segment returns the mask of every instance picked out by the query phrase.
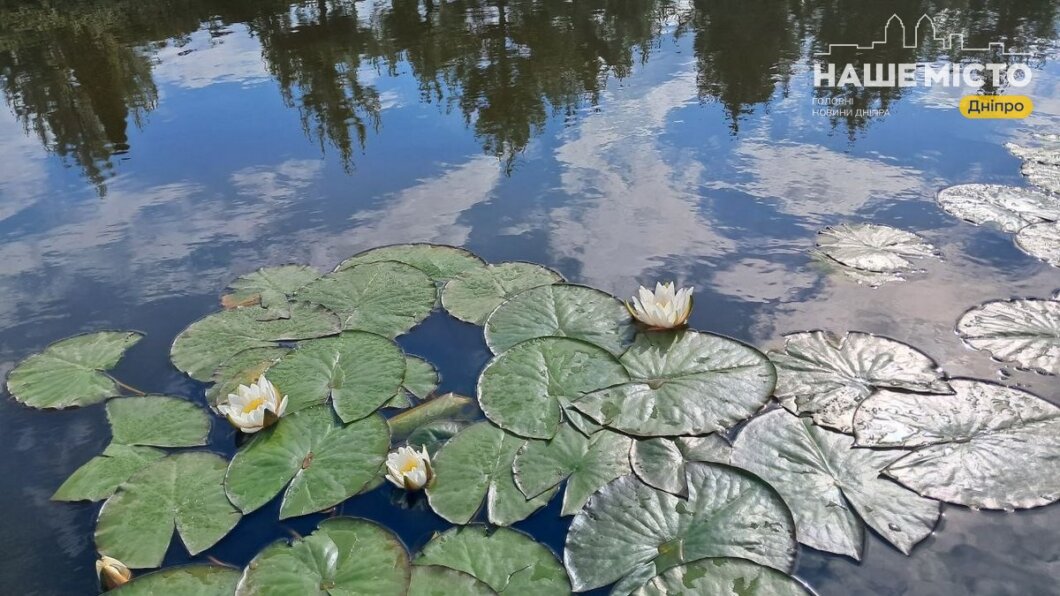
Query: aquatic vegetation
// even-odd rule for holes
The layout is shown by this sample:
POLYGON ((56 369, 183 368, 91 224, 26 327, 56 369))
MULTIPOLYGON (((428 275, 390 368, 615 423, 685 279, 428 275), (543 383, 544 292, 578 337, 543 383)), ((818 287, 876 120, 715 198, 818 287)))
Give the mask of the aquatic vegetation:
POLYGON ((227 418, 229 422, 243 433, 252 434, 272 425, 285 414, 288 402, 288 395, 282 395, 264 375, 250 385, 239 385, 234 393, 229 394, 226 402, 218 404, 218 411, 227 418))
POLYGON ((430 457, 425 447, 421 447, 421 451, 417 452, 414 448, 406 446, 388 454, 386 462, 387 470, 386 479, 396 486, 405 490, 414 491, 425 488, 433 478, 433 472, 430 457))
POLYGON ((105 590, 111 590, 123 585, 132 579, 132 574, 130 569, 119 560, 104 555, 97 561, 95 566, 97 575, 101 586, 105 590))
POLYGON ((1044 261, 1055 267, 1060 267, 1060 222, 1045 222, 1029 225, 1019 230, 1015 238, 1016 245, 1022 250, 1028 254, 1044 261))
POLYGON ((637 294, 631 298, 632 305, 627 301, 626 306, 632 316, 647 327, 657 329, 670 329, 680 327, 686 324, 691 314, 693 303, 692 295, 693 287, 675 289, 674 281, 664 284, 657 282, 654 293, 644 286, 640 287, 637 294))
POLYGON ((989 302, 969 310, 957 321, 957 332, 964 341, 973 348, 986 351, 998 360, 1013 363, 1022 368, 1030 369, 1049 374, 1060 374, 1060 291, 1053 300, 1041 299, 1023 299, 989 302))
POLYGON ((892 273, 908 271, 914 267, 911 259, 935 256, 935 248, 915 234, 888 226, 873 224, 845 224, 826 228, 817 234, 817 247, 820 252, 844 266, 863 271, 878 273, 892 273))

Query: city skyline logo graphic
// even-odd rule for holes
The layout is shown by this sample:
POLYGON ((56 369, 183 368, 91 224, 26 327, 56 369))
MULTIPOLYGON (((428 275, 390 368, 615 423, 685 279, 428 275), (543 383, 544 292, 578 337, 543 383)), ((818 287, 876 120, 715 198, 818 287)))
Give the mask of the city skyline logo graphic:
POLYGON ((834 50, 839 49, 862 51, 871 51, 883 47, 889 47, 892 42, 890 35, 896 24, 901 29, 902 49, 918 49, 921 39, 929 38, 939 44, 941 49, 950 51, 956 48, 962 53, 975 52, 989 53, 994 55, 1018 58, 1031 58, 1035 55, 1030 52, 1007 51, 1005 42, 991 42, 985 47, 967 47, 965 33, 939 34, 933 18, 925 13, 918 18, 913 30, 913 43, 909 43, 908 29, 902 18, 896 14, 892 14, 883 27, 883 40, 872 41, 868 46, 855 43, 841 43, 829 44, 827 51, 814 53, 820 57, 832 55, 834 50), (920 34, 923 29, 925 34, 920 34))

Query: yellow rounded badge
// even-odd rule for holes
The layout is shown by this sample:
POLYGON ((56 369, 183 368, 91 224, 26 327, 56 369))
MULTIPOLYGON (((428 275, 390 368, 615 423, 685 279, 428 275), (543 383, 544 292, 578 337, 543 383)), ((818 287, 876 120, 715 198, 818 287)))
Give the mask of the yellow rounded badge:
POLYGON ((1011 96, 1007 95, 970 95, 962 98, 959 105, 960 113, 969 119, 1024 119, 1033 112, 1033 102, 1028 96, 1018 95, 1011 96))

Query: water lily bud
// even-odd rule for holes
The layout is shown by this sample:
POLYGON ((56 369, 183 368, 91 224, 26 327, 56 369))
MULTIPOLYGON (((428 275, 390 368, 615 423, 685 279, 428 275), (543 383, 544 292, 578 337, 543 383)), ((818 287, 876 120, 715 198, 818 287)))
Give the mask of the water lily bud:
POLYGON ((691 313, 693 301, 691 294, 695 288, 689 287, 676 290, 673 281, 666 284, 657 283, 654 294, 644 286, 639 287, 638 296, 632 297, 632 307, 628 301, 626 305, 630 313, 634 318, 652 329, 670 329, 680 327, 686 324, 691 313))
POLYGON ((225 402, 218 405, 218 409, 230 422, 234 426, 244 433, 250 434, 257 432, 274 423, 284 414, 287 404, 287 396, 281 396, 279 391, 263 374, 256 382, 249 386, 239 385, 235 393, 229 394, 225 402))
POLYGON ((425 447, 418 453, 411 447, 402 447, 388 455, 386 463, 387 469, 386 479, 396 486, 409 491, 419 490, 427 486, 433 478, 433 471, 428 453, 425 447))
POLYGON ((123 585, 132 579, 132 573, 128 567, 120 561, 108 556, 102 555, 100 559, 96 561, 96 570, 99 581, 104 590, 111 590, 123 585))

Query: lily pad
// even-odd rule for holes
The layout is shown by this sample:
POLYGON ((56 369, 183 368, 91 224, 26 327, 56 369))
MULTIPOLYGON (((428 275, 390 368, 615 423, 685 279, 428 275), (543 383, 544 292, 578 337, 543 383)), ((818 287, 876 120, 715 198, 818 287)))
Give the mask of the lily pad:
POLYGON ((330 508, 358 493, 378 476, 386 457, 390 443, 388 428, 381 416, 370 416, 347 425, 338 424, 328 407, 316 407, 285 416, 275 425, 257 434, 237 452, 228 468, 224 486, 231 502, 245 513, 258 509, 283 490, 283 499, 280 509, 280 519, 303 515, 330 508))
POLYGON ((485 263, 482 259, 465 249, 446 245, 415 243, 413 244, 401 244, 374 248, 360 253, 344 261, 337 267, 336 271, 348 269, 358 265, 388 261, 396 261, 416 268, 424 272, 436 282, 442 283, 466 271, 483 267, 485 263))
POLYGON ((563 278, 559 273, 539 265, 521 262, 509 262, 469 269, 448 282, 442 290, 441 301, 444 308, 457 319, 477 325, 483 325, 494 309, 507 300, 524 291, 536 287, 562 282, 563 278))
POLYGON ((950 389, 936 363, 913 347, 888 338, 860 332, 849 332, 841 338, 823 330, 785 335, 784 351, 769 351, 769 357, 776 366, 778 378, 775 395, 783 406, 797 415, 811 415, 816 424, 851 434, 853 415, 859 404, 877 388, 890 388, 923 393, 948 393, 950 389))
POLYGON ((1018 247, 1028 254, 1042 260, 1055 267, 1060 267, 1060 222, 1042 222, 1044 223, 1033 224, 1023 228, 1017 233, 1015 240, 1018 247))
POLYGON ((469 425, 465 422, 448 420, 438 420, 419 427, 408 436, 406 443, 418 451, 425 448, 432 458, 442 446, 469 425))
POLYGON ((100 553, 118 559, 132 568, 158 567, 162 562, 171 540, 175 527, 189 553, 195 555, 211 547, 228 533, 240 520, 241 514, 226 498, 223 483, 227 461, 215 454, 204 452, 187 452, 170 455, 151 464, 130 478, 104 504, 99 514, 95 535, 96 546, 100 553))
POLYGON ((445 567, 433 565, 416 565, 412 567, 411 580, 407 596, 489 596, 497 594, 487 584, 466 573, 445 567))
POLYGON ((555 488, 531 499, 527 499, 515 484, 512 468, 514 459, 525 439, 509 434, 487 422, 480 422, 465 429, 446 443, 439 451, 433 461, 435 477, 427 489, 428 500, 433 510, 446 520, 456 524, 468 524, 486 501, 489 522, 503 527, 524 519, 546 504, 556 492, 555 488))
POLYGON ((111 427, 113 441, 120 444, 162 447, 185 447, 205 445, 210 428, 210 419, 204 410, 196 404, 182 398, 166 396, 150 395, 109 400, 106 406, 107 417, 111 427))
POLYGON ((387 529, 372 521, 347 517, 336 517, 321 522, 315 532, 290 544, 285 541, 273 543, 257 554, 247 566, 235 592, 236 596, 331 596, 359 594, 385 596, 406 594, 410 581, 410 568, 408 555, 401 541, 387 529))
POLYGON ((957 321, 957 332, 967 344, 976 349, 988 351, 995 359, 1016 364, 1021 368, 1032 369, 1049 374, 1060 374, 1060 300, 1018 299, 1018 300, 989 302, 969 310, 957 321))
POLYGON ((645 585, 633 592, 634 596, 668 596, 680 594, 723 595, 736 594, 743 596, 813 596, 813 592, 796 579, 778 571, 743 559, 729 558, 709 558, 672 568, 653 578, 645 585))
POLYGON ((768 359, 754 348, 724 337, 688 330, 672 332, 639 333, 634 343, 620 359, 632 381, 590 393, 572 403, 574 407, 603 425, 636 436, 702 435, 726 429, 751 416, 768 401, 775 385, 776 374, 768 359))
POLYGON ((393 261, 359 265, 331 273, 311 283, 297 293, 297 298, 326 307, 340 315, 343 329, 365 331, 392 338, 405 333, 428 316, 437 301, 437 289, 427 274, 411 266, 393 261))
POLYGON ((108 592, 109 595, 130 596, 180 595, 209 596, 232 596, 241 577, 241 571, 217 565, 193 564, 164 569, 136 577, 130 582, 108 592))
POLYGON ((623 353, 631 341, 635 331, 632 320, 625 306, 613 296, 589 287, 567 284, 554 284, 533 288, 520 293, 497 307, 485 323, 485 340, 494 354, 499 354, 519 343, 532 338, 553 336, 579 339, 598 346, 617 356, 623 353))
POLYGON ((19 402, 35 408, 63 408, 93 404, 121 394, 116 381, 104 372, 116 366, 126 350, 142 339, 143 335, 137 332, 105 331, 75 336, 51 344, 41 353, 33 355, 19 363, 8 375, 7 386, 9 393, 19 402))
POLYGON ((571 587, 566 572, 554 554, 545 546, 536 542, 528 535, 506 528, 489 528, 479 525, 449 529, 431 539, 415 559, 414 565, 432 565, 446 567, 466 573, 489 585, 495 592, 523 596, 550 596, 570 593, 571 587))
POLYGON ((561 515, 573 515, 581 510, 592 494, 612 480, 630 473, 629 453, 632 440, 626 436, 603 429, 589 438, 569 425, 563 425, 551 440, 529 440, 519 451, 514 461, 514 476, 517 487, 529 498, 536 497, 557 486, 566 479, 566 484, 561 515))
POLYGON ((241 352, 256 348, 278 347, 278 342, 310 339, 337 334, 341 329, 341 322, 335 313, 321 307, 302 303, 291 303, 290 308, 290 317, 285 319, 261 320, 268 315, 267 310, 256 306, 225 311, 209 315, 192 324, 177 336, 171 348, 171 358, 174 365, 180 370, 201 381, 210 381, 212 376, 221 366, 241 352))
POLYGON ((478 401, 485 415, 501 428, 524 437, 547 439, 555 434, 564 418, 563 412, 586 393, 628 381, 629 377, 617 359, 604 349, 580 340, 551 337, 541 337, 522 342, 495 357, 484 369, 478 381, 478 401))
POLYGON ((900 447, 917 449, 887 467, 887 474, 922 495, 975 508, 1012 510, 1047 505, 1060 499, 1060 408, 1027 392, 993 383, 968 379, 955 379, 950 382, 956 393, 952 395, 917 396, 891 391, 880 391, 864 402, 855 420, 858 444, 873 447, 900 447))
POLYGON ((311 267, 293 264, 258 269, 254 272, 240 277, 230 284, 228 288, 229 293, 222 296, 222 305, 226 308, 234 308, 250 306, 259 306, 266 311, 263 315, 268 319, 290 318, 290 298, 301 288, 320 277, 320 273, 311 267))
POLYGON ((865 271, 876 272, 893 272, 911 269, 913 265, 910 259, 935 256, 935 249, 916 234, 887 226, 872 224, 843 224, 829 227, 818 233, 817 246, 820 251, 832 259, 846 266, 865 271))
POLYGON ((1032 185, 1052 193, 1060 194, 1060 167, 1053 165, 1044 164, 1034 161, 1025 161, 1021 168, 1021 172, 1028 180, 1032 185))
POLYGON ((122 483, 147 466, 165 456, 163 451, 149 447, 132 446, 112 443, 105 448, 102 454, 93 458, 75 471, 57 490, 51 498, 55 501, 98 501, 110 497, 122 483))
POLYGON ((413 356, 406 356, 406 370, 402 387, 404 392, 418 399, 426 399, 436 390, 440 382, 440 375, 431 363, 421 358, 413 356))
POLYGON ((701 559, 715 557, 739 557, 789 573, 794 563, 796 550, 794 525, 789 511, 779 495, 764 482, 740 470, 719 464, 689 463, 686 470, 689 496, 683 499, 644 484, 630 474, 611 482, 593 496, 584 510, 575 516, 567 536, 564 558, 575 591, 584 591, 604 586, 628 576, 638 580, 624 584, 631 590, 670 568, 701 559))
POLYGON ((324 403, 330 399, 335 411, 344 421, 349 422, 371 415, 399 392, 406 373, 406 359, 401 349, 390 339, 367 332, 344 332, 337 336, 304 342, 281 359, 267 371, 268 378, 289 400, 287 411, 293 412, 324 403))
POLYGON ((1012 233, 1029 224, 1060 219, 1060 199, 1032 188, 985 184, 964 184, 943 189, 938 193, 937 201, 942 209, 954 216, 976 225, 992 223, 1000 227, 1003 231, 1012 233))
POLYGON ((690 437, 641 439, 633 442, 629 456, 632 471, 646 484, 679 496, 687 496, 687 488, 685 471, 687 462, 710 462, 728 464, 731 450, 730 444, 717 433, 699 437, 690 437))
POLYGON ((293 349, 285 346, 269 346, 271 347, 254 348, 242 351, 225 361, 211 376, 211 380, 214 384, 206 392, 207 401, 215 411, 218 404, 227 399, 228 395, 236 392, 239 385, 251 385, 274 364, 293 349))
POLYGON ((819 550, 848 556, 860 561, 864 539, 862 520, 903 553, 908 554, 915 545, 930 534, 939 517, 940 509, 938 502, 923 498, 880 475, 886 467, 900 457, 903 453, 854 448, 854 439, 847 435, 823 429, 784 410, 779 409, 752 420, 740 432, 734 444, 731 459, 732 464, 752 472, 775 488, 793 511, 798 541, 819 550))
POLYGON ((403 441, 419 428, 436 421, 469 419, 475 414, 474 401, 470 398, 450 393, 425 401, 417 406, 388 419, 392 437, 397 442, 403 441))

